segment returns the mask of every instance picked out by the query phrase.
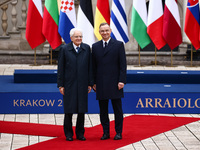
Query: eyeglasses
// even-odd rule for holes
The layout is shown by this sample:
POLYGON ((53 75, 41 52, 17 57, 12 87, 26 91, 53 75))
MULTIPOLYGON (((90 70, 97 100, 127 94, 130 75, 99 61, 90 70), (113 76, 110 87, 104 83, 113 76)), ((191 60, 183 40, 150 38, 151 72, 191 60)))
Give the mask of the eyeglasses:
POLYGON ((82 38, 84 36, 73 36, 76 38, 82 38))

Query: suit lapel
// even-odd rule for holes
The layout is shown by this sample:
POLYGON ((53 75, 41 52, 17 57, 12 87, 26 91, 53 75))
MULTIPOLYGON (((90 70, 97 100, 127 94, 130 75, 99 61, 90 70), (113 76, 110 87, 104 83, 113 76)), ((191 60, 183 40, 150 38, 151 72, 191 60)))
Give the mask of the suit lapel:
POLYGON ((71 41, 69 44, 69 49, 68 50, 75 54, 76 52, 73 46, 73 43, 71 41))
POLYGON ((76 55, 77 55, 84 51, 84 47, 82 43, 81 44, 79 49, 79 53, 75 52, 77 51, 75 50, 72 42, 68 43, 70 44, 69 51, 71 51, 76 55))
POLYGON ((79 50, 79 53, 77 54, 79 54, 85 50, 84 48, 85 48, 83 44, 81 43, 79 50))
MULTIPOLYGON (((114 45, 114 40, 111 38, 107 46, 104 50, 104 56, 111 50, 113 43, 114 45)), ((102 43, 102 45, 103 45, 103 44, 102 43)))

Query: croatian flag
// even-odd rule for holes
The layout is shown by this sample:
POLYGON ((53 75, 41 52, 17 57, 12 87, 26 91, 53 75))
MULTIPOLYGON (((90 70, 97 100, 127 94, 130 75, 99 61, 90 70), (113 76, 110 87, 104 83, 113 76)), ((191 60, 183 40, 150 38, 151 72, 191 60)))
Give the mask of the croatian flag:
POLYGON ((128 28, 126 15, 125 10, 125 4, 124 0, 113 0, 112 4, 111 17, 111 23, 110 25, 112 30, 111 37, 115 39, 123 42, 126 43, 129 41, 128 32, 128 28))
POLYGON ((196 50, 200 48, 199 33, 200 35, 200 26, 199 9, 199 1, 197 0, 188 0, 186 12, 185 21, 185 25, 184 30, 186 34, 190 40, 192 44, 195 48, 196 50))
POLYGON ((60 11, 59 26, 58 31, 61 36, 64 40, 66 44, 70 42, 71 42, 70 36, 69 33, 71 29, 76 27, 76 17, 75 13, 74 0, 62 0, 61 3, 60 11))

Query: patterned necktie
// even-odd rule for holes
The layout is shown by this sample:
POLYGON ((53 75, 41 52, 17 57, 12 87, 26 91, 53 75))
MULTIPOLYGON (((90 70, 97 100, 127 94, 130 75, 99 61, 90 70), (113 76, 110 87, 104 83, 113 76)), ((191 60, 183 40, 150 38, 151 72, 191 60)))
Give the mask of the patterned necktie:
POLYGON ((81 47, 76 47, 77 51, 78 54, 79 52, 79 48, 81 47))

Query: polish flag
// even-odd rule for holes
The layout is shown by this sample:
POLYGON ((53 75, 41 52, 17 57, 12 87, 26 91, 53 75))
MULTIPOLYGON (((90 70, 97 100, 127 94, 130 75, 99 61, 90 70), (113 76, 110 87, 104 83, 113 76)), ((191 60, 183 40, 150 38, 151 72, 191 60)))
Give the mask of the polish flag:
POLYGON ((28 13, 27 17, 26 34, 26 38, 28 42, 32 49, 36 48, 38 46, 46 41, 46 40, 43 34, 42 33, 43 18, 42 5, 41 0, 29 0, 28 13))
POLYGON ((172 50, 181 44, 182 42, 181 28, 180 21, 179 11, 178 9, 177 0, 165 0, 164 16, 163 21, 163 36, 165 40, 171 49, 172 50))
POLYGON ((162 47, 166 45, 166 43, 164 39, 162 34, 163 30, 163 13, 162 0, 150 0, 149 5, 148 22, 147 32, 149 36, 155 45, 158 50, 162 48, 162 47))

